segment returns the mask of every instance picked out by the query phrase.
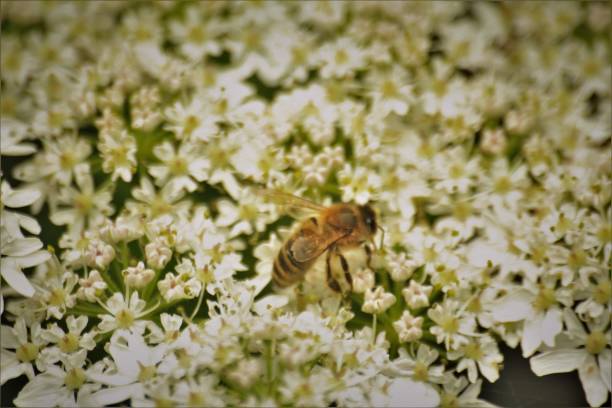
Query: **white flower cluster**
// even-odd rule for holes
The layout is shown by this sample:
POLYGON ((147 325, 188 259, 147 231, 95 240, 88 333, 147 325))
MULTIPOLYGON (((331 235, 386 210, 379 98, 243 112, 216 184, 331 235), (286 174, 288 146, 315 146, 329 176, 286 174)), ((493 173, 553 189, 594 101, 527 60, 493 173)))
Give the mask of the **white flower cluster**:
POLYGON ((369 2, 141 2, 3 1, 1 9, 1 152, 0 251, 2 310, 0 383, 25 375, 28 381, 13 402, 18 406, 100 406, 119 403, 146 406, 488 406, 478 397, 483 379, 497 381, 503 360, 498 343, 519 346, 537 376, 577 370, 590 406, 604 405, 612 390, 611 270, 612 240, 610 10, 605 3, 369 2), (324 255, 294 290, 276 290, 270 282, 285 223, 278 208, 255 192, 262 187, 283 190, 321 203, 350 202, 374 206, 381 232, 370 263, 359 250, 347 255, 354 290, 343 297, 326 286, 324 255))

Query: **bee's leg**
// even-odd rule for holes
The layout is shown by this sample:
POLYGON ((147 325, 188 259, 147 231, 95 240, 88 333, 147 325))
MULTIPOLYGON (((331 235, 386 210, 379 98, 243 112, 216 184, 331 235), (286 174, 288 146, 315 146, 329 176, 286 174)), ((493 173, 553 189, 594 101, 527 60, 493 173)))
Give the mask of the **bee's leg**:
POLYGON ((353 285, 352 281, 352 277, 350 273, 349 266, 347 261, 343 254, 338 251, 337 247, 336 246, 335 251, 336 254, 339 258, 340 262, 344 275, 345 279, 349 285, 350 289, 351 293, 352 291, 353 285))
POLYGON ((338 283, 334 277, 333 278, 331 267, 331 261, 332 253, 335 253, 335 247, 332 249, 327 250, 326 263, 327 285, 334 291, 340 293, 341 289, 338 283))
POLYGON ((302 284, 302 282, 299 282, 294 289, 294 292, 296 296, 296 302, 297 308, 300 312, 304 310, 306 305, 304 292, 302 284))
POLYGON ((374 270, 374 269, 372 266, 372 250, 369 244, 365 244, 364 247, 367 259, 366 263, 369 269, 374 270))

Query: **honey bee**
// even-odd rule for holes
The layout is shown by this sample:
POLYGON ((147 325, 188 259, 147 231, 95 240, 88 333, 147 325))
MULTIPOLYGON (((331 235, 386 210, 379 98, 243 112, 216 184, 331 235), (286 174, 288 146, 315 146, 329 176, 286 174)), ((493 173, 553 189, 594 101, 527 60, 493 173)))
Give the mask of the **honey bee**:
POLYGON ((373 209, 368 205, 361 205, 345 203, 334 204, 328 207, 321 206, 309 200, 275 190, 261 190, 260 193, 272 202, 285 208, 288 214, 302 219, 298 227, 283 244, 275 260, 273 270, 273 282, 282 289, 300 281, 321 255, 326 252, 326 278, 328 287, 336 292, 346 292, 341 288, 348 286, 348 291, 352 291, 352 279, 347 260, 341 250, 362 246, 366 252, 367 262, 370 266, 372 250, 369 244, 373 242, 377 229, 381 229, 377 224, 377 218, 373 209), (340 268, 332 268, 334 257, 339 260, 340 268), (344 280, 346 284, 340 285, 339 280, 344 280))

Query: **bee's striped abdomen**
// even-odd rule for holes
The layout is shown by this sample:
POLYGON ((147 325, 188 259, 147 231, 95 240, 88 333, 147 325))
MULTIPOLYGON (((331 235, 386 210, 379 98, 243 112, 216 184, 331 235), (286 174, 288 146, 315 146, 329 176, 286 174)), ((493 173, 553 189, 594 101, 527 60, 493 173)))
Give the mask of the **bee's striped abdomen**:
POLYGON ((313 262, 305 262, 301 263, 295 260, 290 251, 291 245, 293 243, 293 239, 289 239, 283 246, 279 252, 274 262, 273 275, 274 282, 281 287, 286 287, 300 280, 313 262))

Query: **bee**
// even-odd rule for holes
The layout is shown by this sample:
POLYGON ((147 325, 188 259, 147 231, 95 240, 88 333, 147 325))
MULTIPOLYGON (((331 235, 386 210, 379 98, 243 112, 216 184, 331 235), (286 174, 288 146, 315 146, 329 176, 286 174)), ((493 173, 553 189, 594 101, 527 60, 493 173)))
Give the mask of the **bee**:
POLYGON ((348 286, 348 291, 352 291, 352 279, 348 263, 342 251, 349 248, 364 247, 369 267, 373 251, 369 243, 373 243, 377 229, 383 229, 378 226, 376 214, 371 206, 348 203, 338 203, 327 207, 319 205, 309 200, 275 190, 260 190, 261 194, 274 203, 283 207, 288 214, 301 219, 299 226, 282 245, 274 262, 273 273, 273 280, 276 285, 283 288, 299 282, 320 256, 326 253, 326 278, 328 287, 337 293, 346 292, 342 287, 348 286), (340 268, 332 268, 332 264, 339 264, 340 268), (346 284, 341 285, 342 279, 346 284))

